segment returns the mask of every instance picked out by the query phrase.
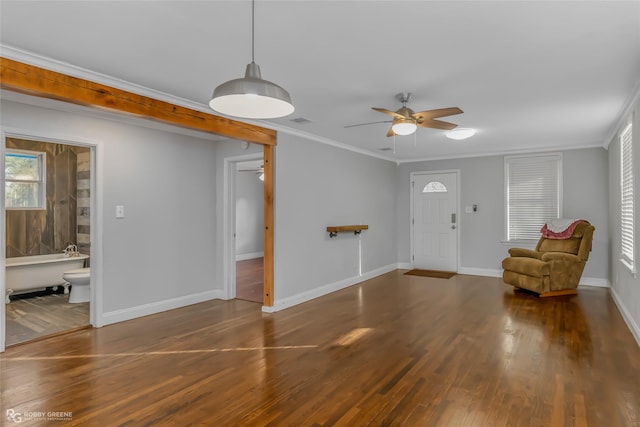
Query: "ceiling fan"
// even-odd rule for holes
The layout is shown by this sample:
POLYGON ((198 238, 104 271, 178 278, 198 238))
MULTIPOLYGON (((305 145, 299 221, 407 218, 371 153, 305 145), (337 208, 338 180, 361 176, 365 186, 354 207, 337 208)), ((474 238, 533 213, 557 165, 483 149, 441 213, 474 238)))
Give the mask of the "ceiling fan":
POLYGON ((238 172, 251 172, 256 174, 261 181, 264 181, 264 165, 262 165, 257 168, 245 169, 238 169, 238 172))
POLYGON ((455 107, 445 108, 415 112, 405 104, 410 102, 412 98, 412 94, 408 92, 404 92, 396 95, 396 99, 402 103, 402 107, 396 111, 392 111, 387 109, 374 107, 372 109, 392 116, 393 120, 374 122, 345 126, 345 128, 372 124, 377 123, 392 123, 392 125, 387 133, 387 137, 398 135, 409 135, 415 132, 418 127, 422 127, 446 130, 454 129, 458 125, 435 119, 439 118, 463 113, 462 109, 455 107))

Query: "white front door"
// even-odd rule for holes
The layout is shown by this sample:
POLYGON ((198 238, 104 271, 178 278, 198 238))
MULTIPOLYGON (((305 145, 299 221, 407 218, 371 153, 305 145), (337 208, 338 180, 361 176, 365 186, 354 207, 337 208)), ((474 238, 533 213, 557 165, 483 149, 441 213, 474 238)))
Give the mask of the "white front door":
POLYGON ((413 268, 453 271, 457 271, 457 239, 458 224, 457 201, 457 172, 447 172, 445 173, 421 174, 413 175, 412 187, 413 205, 413 268))

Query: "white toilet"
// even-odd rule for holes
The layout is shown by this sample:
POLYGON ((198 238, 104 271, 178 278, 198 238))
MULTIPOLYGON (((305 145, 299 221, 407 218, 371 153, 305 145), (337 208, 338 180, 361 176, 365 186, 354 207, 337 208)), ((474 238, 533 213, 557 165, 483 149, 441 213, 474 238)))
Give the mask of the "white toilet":
POLYGON ((63 279, 71 285, 71 289, 68 302, 73 303, 89 302, 91 297, 90 286, 90 268, 80 268, 67 271, 63 273, 63 279))

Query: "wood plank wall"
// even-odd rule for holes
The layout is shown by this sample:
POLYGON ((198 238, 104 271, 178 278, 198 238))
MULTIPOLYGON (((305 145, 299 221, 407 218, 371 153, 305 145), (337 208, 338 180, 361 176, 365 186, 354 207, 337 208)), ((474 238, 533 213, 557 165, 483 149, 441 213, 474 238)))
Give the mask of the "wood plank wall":
POLYGON ((77 178, 78 154, 89 153, 89 148, 11 138, 6 139, 6 148, 46 152, 46 210, 6 210, 6 256, 11 257, 48 254, 62 252, 69 243, 77 243, 78 202, 77 197, 77 178))

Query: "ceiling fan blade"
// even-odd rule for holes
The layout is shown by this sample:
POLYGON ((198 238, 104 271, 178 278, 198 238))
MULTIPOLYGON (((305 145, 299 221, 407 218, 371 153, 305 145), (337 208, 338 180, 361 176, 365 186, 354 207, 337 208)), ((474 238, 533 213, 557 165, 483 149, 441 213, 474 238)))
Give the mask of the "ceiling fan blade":
POLYGON ((261 167, 250 169, 239 169, 238 172, 247 172, 260 173, 264 172, 264 168, 263 166, 259 166, 261 167))
POLYGON ((434 128, 432 129, 450 130, 455 128, 458 126, 455 124, 439 120, 427 119, 428 120, 423 120, 416 123, 418 127, 434 128))
POLYGON ((406 117, 402 115, 390 110, 382 108, 372 107, 373 110, 387 114, 392 116, 396 118, 404 118, 406 117))
POLYGON ((417 121, 431 119, 453 115, 464 113, 461 109, 457 107, 451 107, 449 108, 444 108, 417 112, 412 115, 417 121))
POLYGON ((380 121, 364 123, 357 124, 344 126, 344 128, 348 128, 361 126, 374 124, 383 123, 390 123, 393 121, 389 120, 384 120, 386 121, 380 121))
POLYGON ((390 127, 386 135, 388 137, 394 136, 395 134, 392 127, 390 127))

